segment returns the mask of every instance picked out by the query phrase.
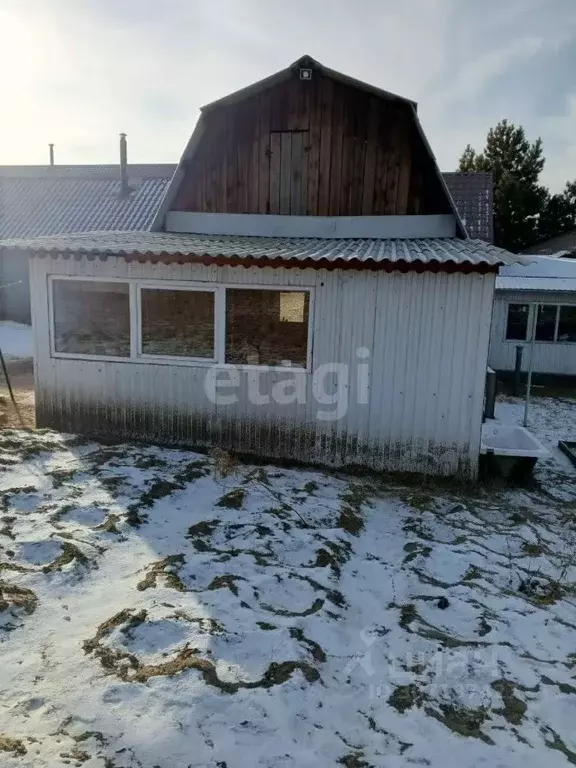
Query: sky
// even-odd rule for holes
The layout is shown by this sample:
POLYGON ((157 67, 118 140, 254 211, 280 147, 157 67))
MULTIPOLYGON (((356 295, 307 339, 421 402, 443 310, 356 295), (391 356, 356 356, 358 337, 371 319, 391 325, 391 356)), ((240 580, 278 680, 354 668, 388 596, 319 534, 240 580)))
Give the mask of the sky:
POLYGON ((56 163, 117 163, 119 132, 127 132, 129 162, 177 162, 198 118, 200 106, 283 68, 306 52, 331 68, 418 101, 420 118, 442 170, 454 170, 467 142, 481 150, 488 129, 503 117, 523 125, 531 141, 542 136, 547 163, 541 180, 556 192, 576 176, 576 0, 0 0, 0 164, 47 163, 49 142, 55 142, 56 163))

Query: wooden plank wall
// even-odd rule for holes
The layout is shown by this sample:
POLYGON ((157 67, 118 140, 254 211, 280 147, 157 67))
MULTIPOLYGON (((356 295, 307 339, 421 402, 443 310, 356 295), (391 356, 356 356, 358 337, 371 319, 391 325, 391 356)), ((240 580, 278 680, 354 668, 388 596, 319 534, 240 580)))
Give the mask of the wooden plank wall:
POLYGON ((183 211, 334 216, 429 214, 450 213, 449 204, 415 126, 410 106, 384 99, 320 75, 317 71, 312 82, 300 81, 296 76, 269 89, 238 102, 217 108, 205 115, 206 128, 176 198, 174 209, 183 211))

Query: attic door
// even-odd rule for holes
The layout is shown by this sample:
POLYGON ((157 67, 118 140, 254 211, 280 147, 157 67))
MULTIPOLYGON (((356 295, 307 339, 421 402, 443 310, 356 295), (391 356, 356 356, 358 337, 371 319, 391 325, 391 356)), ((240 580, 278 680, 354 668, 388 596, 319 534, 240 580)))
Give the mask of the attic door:
POLYGON ((269 214, 306 215, 308 167, 308 154, 309 150, 308 131, 272 131, 270 135, 270 181, 269 214))

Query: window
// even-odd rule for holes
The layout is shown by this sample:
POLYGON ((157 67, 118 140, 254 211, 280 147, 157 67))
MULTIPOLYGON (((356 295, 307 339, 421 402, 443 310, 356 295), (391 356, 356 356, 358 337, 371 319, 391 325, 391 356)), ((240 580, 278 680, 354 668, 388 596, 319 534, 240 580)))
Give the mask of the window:
POLYGON ((287 291, 231 288, 226 290, 226 330, 225 363, 256 365, 283 366, 307 368, 308 344, 309 293, 300 291, 287 291))
POLYGON ((556 305, 539 305, 538 309, 535 336, 536 341, 555 341, 557 316, 559 307, 556 305))
POLYGON ((506 340, 526 340, 528 328, 529 304, 508 304, 508 314, 506 334, 506 340))
POLYGON ((128 283, 82 280, 65 280, 55 279, 53 285, 54 347, 56 352, 73 354, 130 357, 130 308, 128 283))
POLYGON ((171 362, 191 366, 204 364, 276 367, 308 370, 310 354, 311 288, 288 290, 260 287, 241 288, 213 283, 129 279, 123 280, 102 280, 55 276, 49 278, 52 312, 51 323, 52 355, 94 358, 106 357, 135 362, 144 360, 161 364, 171 362))
POLYGON ((557 340, 563 342, 576 342, 576 305, 571 306, 561 306, 558 325, 557 340))
POLYGON ((215 333, 214 291, 208 291, 179 289, 141 288, 141 354, 164 356, 215 359, 214 337, 215 333))

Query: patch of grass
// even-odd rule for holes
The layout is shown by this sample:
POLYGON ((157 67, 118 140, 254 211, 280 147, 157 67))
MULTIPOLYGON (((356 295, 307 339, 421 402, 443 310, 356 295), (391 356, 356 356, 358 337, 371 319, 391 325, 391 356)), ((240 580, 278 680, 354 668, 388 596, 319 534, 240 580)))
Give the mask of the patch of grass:
POLYGON ((209 537, 212 535, 220 523, 218 520, 213 520, 209 521, 202 521, 189 527, 186 538, 209 537))
POLYGON ((576 753, 568 748, 556 731, 549 727, 542 727, 542 733, 544 734, 546 746, 550 749, 561 752, 566 758, 571 765, 576 765, 576 753), (546 736, 551 737, 553 738, 546 738, 546 736))
POLYGON ((117 514, 110 513, 103 522, 99 525, 94 527, 93 531, 99 531, 119 535, 120 531, 116 525, 120 522, 120 518, 117 514))
POLYGON ((138 501, 128 506, 128 512, 126 519, 129 525, 137 528, 147 522, 147 515, 141 511, 150 508, 158 501, 169 496, 177 490, 182 490, 185 486, 180 482, 175 480, 171 481, 163 479, 155 479, 146 492, 141 495, 138 501))
POLYGON ((11 753, 18 756, 23 756, 27 754, 26 748, 21 740, 10 738, 4 734, 0 734, 0 751, 11 753))
POLYGON ((236 581, 241 580, 246 580, 242 577, 233 575, 226 574, 214 578, 207 588, 209 590, 216 590, 226 588, 230 590, 237 597, 239 593, 236 581))
POLYGON ((46 471, 47 475, 52 477, 53 486, 55 489, 61 487, 64 483, 68 482, 73 479, 76 474, 78 470, 77 469, 69 470, 62 469, 58 470, 46 471))
POLYGON ((10 608, 21 608, 25 613, 29 614, 33 613, 36 608, 38 601, 37 597, 33 591, 27 588, 16 586, 0 580, 0 613, 10 608))
POLYGON ((320 663, 324 663, 326 660, 326 653, 318 643, 306 637, 302 629, 293 626, 289 631, 291 637, 301 643, 307 646, 314 660, 320 663))
POLYGON ((418 615, 416 607, 414 604, 410 603, 411 604, 406 604, 400 607, 400 613, 399 626, 407 631, 411 631, 410 628, 411 623, 417 619, 418 615))
POLYGON ((388 700, 388 704, 402 714, 413 707, 420 707, 426 699, 424 693, 419 689, 417 685, 412 683, 407 685, 396 687, 388 700))
POLYGON ((148 568, 148 572, 144 579, 137 584, 137 590, 142 591, 157 587, 159 578, 163 576, 166 586, 181 592, 185 592, 189 591, 177 573, 170 569, 176 569, 177 572, 185 563, 185 557, 181 554, 177 554, 168 556, 162 560, 152 563, 148 568))
POLYGON ((432 548, 428 546, 424 546, 418 542, 409 542, 404 547, 404 549, 408 554, 404 557, 403 564, 407 564, 421 556, 424 557, 429 557, 432 551, 432 548))
POLYGON ((345 766, 345 768, 373 768, 373 766, 364 759, 364 754, 361 752, 353 752, 355 753, 350 753, 340 758, 336 762, 340 765, 345 766))
POLYGON ((483 577, 482 571, 476 566, 472 564, 468 569, 462 578, 462 581, 465 582, 482 579, 483 577))
POLYGON ((257 621, 256 623, 260 628, 261 629, 265 631, 271 631, 277 629, 276 625, 266 622, 261 621, 257 621))
POLYGON ((80 765, 85 762, 91 759, 92 756, 76 747, 71 750, 72 751, 60 753, 60 757, 66 760, 71 760, 76 761, 76 765, 80 765))
POLYGON ((309 616, 316 613, 321 610, 324 605, 324 600, 317 598, 309 608, 301 612, 295 612, 280 608, 275 608, 268 604, 260 604, 262 609, 279 616, 292 618, 309 616))
POLYGON ((347 491, 341 497, 341 502, 338 526, 350 534, 356 536, 360 534, 364 527, 364 519, 362 511, 362 505, 368 501, 369 496, 368 487, 358 484, 350 484, 347 491))
POLYGON ((524 553, 532 557, 537 557, 543 555, 545 552, 545 548, 541 545, 528 542, 522 542, 522 548, 524 553))
POLYGON ((238 510, 242 508, 246 495, 246 491, 241 488, 236 488, 223 495, 216 504, 217 507, 229 508, 238 510))
POLYGON ((490 745, 494 743, 490 737, 483 733, 481 729, 485 722, 489 720, 489 713, 488 709, 482 708, 475 709, 471 708, 459 707, 453 704, 440 704, 440 712, 430 708, 425 709, 427 715, 435 718, 453 732, 461 736, 475 738, 479 739, 490 745))
POLYGON ((61 554, 52 562, 42 568, 44 573, 48 573, 56 571, 60 571, 65 567, 73 562, 76 562, 83 566, 88 567, 90 562, 84 553, 75 545, 67 541, 61 542, 61 554))
POLYGON ((515 689, 514 684, 507 680, 501 679, 492 682, 491 687, 501 695, 504 705, 503 709, 494 710, 495 713, 502 714, 507 721, 513 725, 521 725, 528 706, 520 699, 514 695, 515 689))
POLYGON ((316 552, 316 560, 313 567, 330 567, 337 577, 340 575, 342 565, 349 560, 351 551, 351 545, 345 541, 341 540, 338 542, 326 541, 325 547, 319 548, 316 552))

